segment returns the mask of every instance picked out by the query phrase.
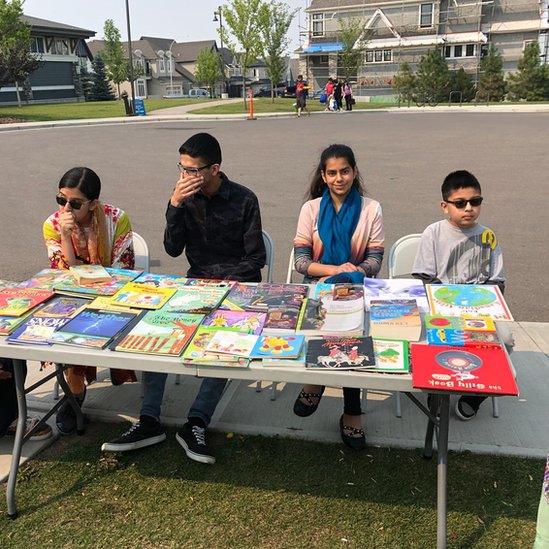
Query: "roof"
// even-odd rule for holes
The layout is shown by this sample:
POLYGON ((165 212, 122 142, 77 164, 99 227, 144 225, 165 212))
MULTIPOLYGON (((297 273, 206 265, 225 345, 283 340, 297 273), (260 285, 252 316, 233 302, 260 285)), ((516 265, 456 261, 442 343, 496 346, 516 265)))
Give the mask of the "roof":
POLYGON ((219 47, 218 50, 222 58, 223 62, 225 65, 229 65, 233 64, 234 60, 234 56, 230 49, 225 47, 219 47))
POLYGON ((138 40, 148 42, 152 48, 156 51, 161 50, 167 51, 176 40, 169 38, 153 37, 149 37, 143 36, 138 40))
POLYGON ((210 49, 214 48, 217 49, 216 40, 205 40, 203 41, 176 43, 172 46, 171 50, 176 61, 177 62, 191 62, 196 61, 200 52, 205 49, 210 49))
POLYGON ((191 82, 195 82, 195 78, 193 74, 187 69, 180 64, 176 63, 175 66, 175 71, 187 79, 191 82))
MULTIPOLYGON (((148 41, 141 40, 132 41, 132 48, 135 54, 136 50, 140 50, 142 53, 145 59, 150 60, 156 59, 158 56, 156 51, 151 46, 148 41)), ((105 46, 105 40, 90 40, 87 44, 93 56, 95 56, 103 50, 105 46)), ((128 46, 128 42, 122 42, 122 46, 126 57, 129 59, 128 46)))
POLYGON ((61 23, 26 15, 21 16, 22 21, 31 26, 33 31, 43 30, 44 31, 54 32, 57 34, 80 36, 87 38, 95 36, 96 32, 94 31, 61 23))
MULTIPOLYGON (((330 10, 338 11, 342 8, 354 7, 359 8, 371 5, 380 5, 385 4, 390 0, 312 0, 310 6, 304 11, 311 12, 322 10, 330 10)), ((418 5, 421 0, 417 0, 418 5)))

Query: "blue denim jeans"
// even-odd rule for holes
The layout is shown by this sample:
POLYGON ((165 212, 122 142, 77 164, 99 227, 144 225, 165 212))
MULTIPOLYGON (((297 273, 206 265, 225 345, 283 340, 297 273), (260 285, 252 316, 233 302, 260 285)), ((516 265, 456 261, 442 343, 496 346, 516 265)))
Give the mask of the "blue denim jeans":
MULTIPOLYGON (((188 413, 188 418, 199 418, 208 426, 212 416, 221 397, 228 379, 209 378, 205 378, 202 383, 198 393, 188 413)), ((161 408, 167 376, 165 373, 143 372, 144 394, 140 415, 144 415, 160 420, 161 408)))

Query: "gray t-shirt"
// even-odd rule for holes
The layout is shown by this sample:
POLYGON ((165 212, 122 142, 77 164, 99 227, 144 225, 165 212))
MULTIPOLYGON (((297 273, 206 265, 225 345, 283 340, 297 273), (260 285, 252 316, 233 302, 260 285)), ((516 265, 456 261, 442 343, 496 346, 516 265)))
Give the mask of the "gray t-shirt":
POLYGON ((497 282, 505 282, 505 277, 503 267, 502 253, 494 233, 491 229, 479 224, 469 229, 461 229, 453 225, 447 220, 442 220, 428 226, 423 233, 412 270, 412 274, 424 274, 438 279, 444 284, 463 284, 470 283, 482 284, 488 281, 497 282))

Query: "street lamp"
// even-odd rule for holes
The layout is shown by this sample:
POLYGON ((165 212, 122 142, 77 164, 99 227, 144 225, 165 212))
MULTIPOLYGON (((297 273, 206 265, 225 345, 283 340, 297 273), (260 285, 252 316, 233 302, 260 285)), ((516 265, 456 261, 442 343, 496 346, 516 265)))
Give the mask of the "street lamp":
MULTIPOLYGON (((214 15, 213 22, 219 22, 219 31, 221 49, 225 48, 224 47, 223 42, 223 27, 222 10, 222 6, 219 6, 217 10, 213 12, 214 15)), ((225 79, 225 72, 223 64, 223 56, 221 56, 222 65, 223 81, 223 91, 227 93, 227 83, 225 79)))
POLYGON ((171 95, 173 96, 174 92, 173 91, 173 57, 172 48, 176 40, 174 39, 171 44, 168 51, 169 55, 170 63, 170 85, 171 95))
POLYGON ((131 38, 130 17, 129 8, 129 4, 128 0, 125 0, 127 25, 128 41, 129 64, 130 68, 129 74, 130 80, 131 91, 132 101, 132 113, 135 108, 135 92, 133 74, 134 76, 133 65, 133 54, 131 38))

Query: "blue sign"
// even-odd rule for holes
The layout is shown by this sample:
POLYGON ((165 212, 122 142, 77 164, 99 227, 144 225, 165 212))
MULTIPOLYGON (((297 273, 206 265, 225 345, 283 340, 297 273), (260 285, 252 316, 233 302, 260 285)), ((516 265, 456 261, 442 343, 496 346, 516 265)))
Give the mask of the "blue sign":
POLYGON ((144 116, 146 115, 146 111, 143 99, 137 98, 135 99, 134 100, 134 115, 140 116, 144 116))

